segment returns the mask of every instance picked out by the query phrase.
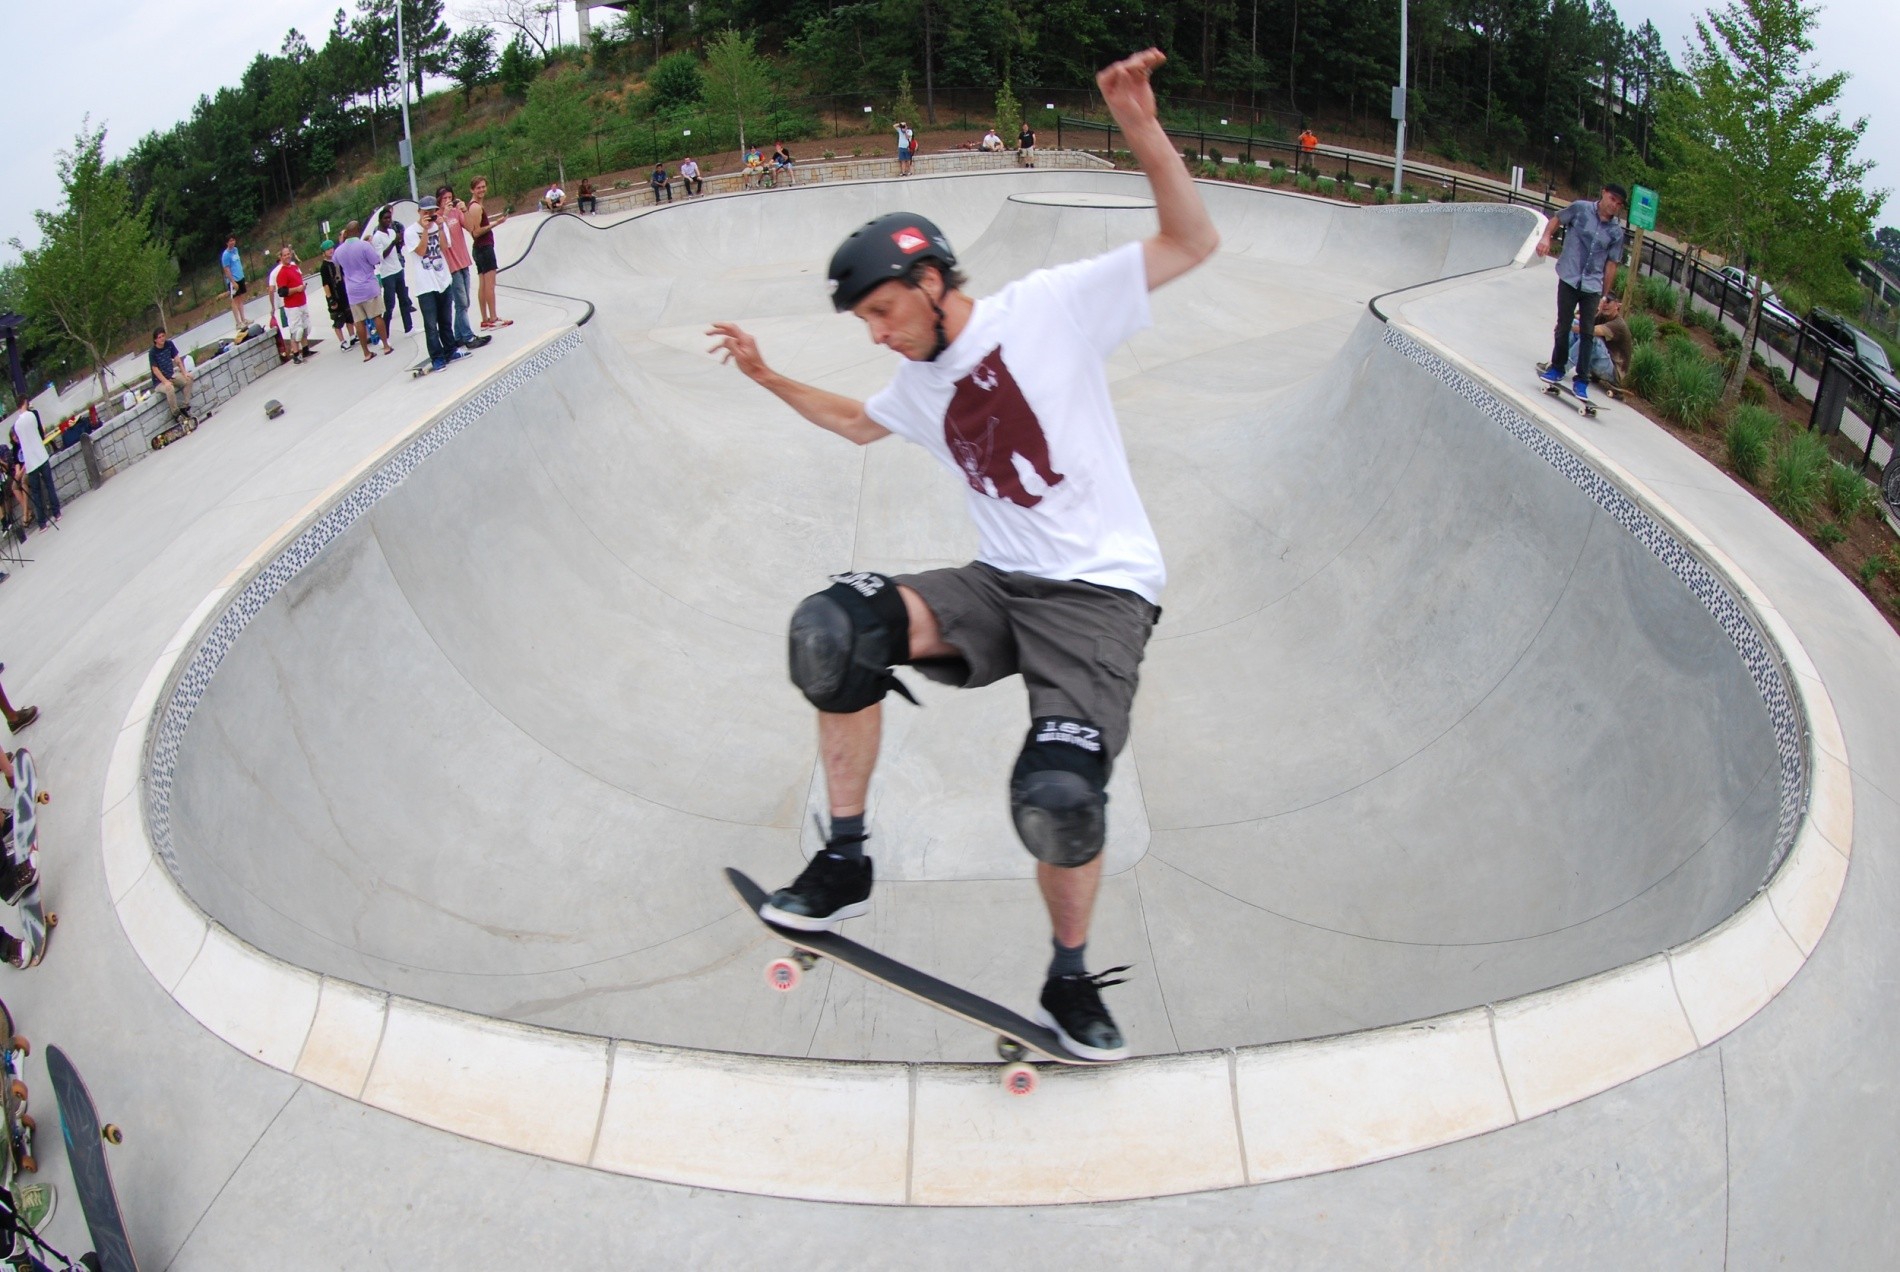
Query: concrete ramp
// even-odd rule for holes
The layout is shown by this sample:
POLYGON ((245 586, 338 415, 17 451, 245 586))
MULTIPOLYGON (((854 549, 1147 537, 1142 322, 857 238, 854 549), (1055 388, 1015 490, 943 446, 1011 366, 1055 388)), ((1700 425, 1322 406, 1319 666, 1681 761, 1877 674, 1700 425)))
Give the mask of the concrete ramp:
MULTIPOLYGON (((779 369, 843 393, 869 394, 895 364, 825 302, 822 267, 839 237, 866 218, 902 206, 933 217, 963 250, 976 292, 1149 232, 1146 183, 1127 174, 1044 172, 808 188, 678 203, 609 227, 555 217, 503 283, 588 298, 599 314, 568 347, 420 464, 263 604, 218 666, 182 737, 165 818, 180 883, 235 935, 293 964, 425 1001, 564 1030, 735 1051, 868 1059, 981 1059, 990 1041, 925 1008, 823 966, 798 995, 768 994, 759 974, 774 949, 724 888, 722 865, 776 883, 799 869, 822 793, 810 712, 784 675, 785 616, 831 572, 956 564, 975 547, 956 482, 897 439, 857 449, 819 432, 705 353, 708 321, 744 321, 779 369)), ((1751 897, 1786 846, 1792 785, 1762 688, 1702 584, 1605 487, 1500 422, 1497 406, 1367 311, 1374 294, 1511 261, 1536 224, 1522 208, 1361 209, 1223 185, 1206 190, 1224 237, 1217 260, 1155 296, 1155 325, 1114 356, 1116 406, 1172 575, 1111 805, 1112 847, 1090 958, 1137 968, 1113 1002, 1138 1052, 1158 1053, 1263 1043, 1406 1021, 1552 986, 1642 958, 1707 930, 1751 897)), ((925 685, 922 710, 892 701, 871 818, 882 886, 856 937, 1017 1007, 1031 1004, 1047 955, 1047 925, 1005 810, 1005 783, 1027 716, 1018 683, 960 694, 925 685)))

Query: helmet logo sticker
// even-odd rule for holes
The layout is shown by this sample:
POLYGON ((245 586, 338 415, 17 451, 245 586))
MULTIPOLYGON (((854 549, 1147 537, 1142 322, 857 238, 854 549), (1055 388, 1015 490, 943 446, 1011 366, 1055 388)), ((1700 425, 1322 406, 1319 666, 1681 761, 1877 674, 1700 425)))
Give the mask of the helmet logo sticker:
POLYGON ((900 229, 891 234, 892 240, 905 255, 913 255, 929 247, 929 241, 919 229, 913 226, 900 229))

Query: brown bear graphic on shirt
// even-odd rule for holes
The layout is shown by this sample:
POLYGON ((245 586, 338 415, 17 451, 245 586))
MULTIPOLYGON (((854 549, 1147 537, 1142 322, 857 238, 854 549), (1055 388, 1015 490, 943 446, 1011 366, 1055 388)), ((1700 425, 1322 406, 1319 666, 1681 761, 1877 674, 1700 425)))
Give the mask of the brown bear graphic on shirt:
POLYGON ((1005 499, 1024 507, 1035 507, 1044 497, 1027 490, 1015 462, 1018 456, 1028 463, 1046 488, 1060 485, 1065 477, 1053 469, 1045 434, 1036 415, 1008 369, 1000 346, 987 353, 967 375, 956 382, 944 419, 945 441, 972 489, 991 498, 1005 499))

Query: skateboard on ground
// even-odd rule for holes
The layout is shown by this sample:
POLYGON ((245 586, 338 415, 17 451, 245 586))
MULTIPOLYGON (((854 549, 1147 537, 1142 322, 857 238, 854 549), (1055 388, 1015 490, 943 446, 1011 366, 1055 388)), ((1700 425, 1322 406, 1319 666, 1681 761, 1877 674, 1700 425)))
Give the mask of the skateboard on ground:
POLYGON ((14 1032, 14 1022, 4 1003, 0 1003, 0 1076, 0 1104, 4 1109, 5 1132, 4 1177, 0 1182, 11 1191, 21 1174, 35 1173, 37 1169, 34 1141, 36 1123, 28 1112, 28 1092, 24 1079, 24 1062, 31 1049, 28 1040, 14 1032))
MULTIPOLYGON (((432 359, 427 358, 408 369, 412 378, 419 378, 435 372, 432 359)), ((440 370, 447 370, 463 359, 451 357, 440 370)))
POLYGON ((728 882, 752 916, 771 933, 793 946, 789 955, 772 960, 766 967, 766 983, 774 990, 786 993, 798 987, 802 974, 827 957, 859 974, 997 1035, 997 1052, 1005 1064, 1000 1076, 1005 1090, 1014 1095, 1031 1095, 1038 1084, 1038 1071, 1024 1059, 1031 1053, 1060 1064, 1085 1066, 1107 1063, 1072 1054, 1052 1029, 1034 1022, 1001 1005, 915 969, 832 931, 803 931, 777 926, 759 915, 769 895, 745 873, 729 867, 724 870, 728 882))
MULTIPOLYGON (((1536 366, 1538 384, 1548 396, 1562 400, 1580 411, 1587 417, 1594 418, 1598 413, 1599 407, 1597 401, 1578 398, 1567 381, 1553 384, 1543 379, 1543 372, 1548 369, 1549 363, 1539 362, 1536 366)), ((1612 391, 1611 396, 1621 396, 1612 391)), ((1593 387, 1601 387, 1593 383, 1593 387)))
POLYGON ((71 1060, 56 1046, 47 1047, 47 1064, 60 1112, 62 1132, 71 1171, 101 1272, 139 1272, 128 1240, 105 1152, 105 1144, 119 1144, 124 1139, 117 1125, 100 1124, 97 1109, 71 1060))
POLYGON ((193 432, 200 423, 211 415, 208 411, 199 416, 186 412, 180 412, 174 415, 171 424, 152 438, 150 442, 151 449, 159 450, 193 432))
POLYGON ((23 968, 30 968, 38 964, 44 956, 51 929, 58 924, 57 914, 47 914, 42 904, 38 874, 37 839, 37 806, 50 802, 50 795, 40 789, 33 759, 28 749, 21 748, 11 755, 15 775, 12 795, 11 831, 7 838, 7 851, 10 864, 15 871, 30 866, 34 879, 13 902, 18 906, 23 922, 23 968))

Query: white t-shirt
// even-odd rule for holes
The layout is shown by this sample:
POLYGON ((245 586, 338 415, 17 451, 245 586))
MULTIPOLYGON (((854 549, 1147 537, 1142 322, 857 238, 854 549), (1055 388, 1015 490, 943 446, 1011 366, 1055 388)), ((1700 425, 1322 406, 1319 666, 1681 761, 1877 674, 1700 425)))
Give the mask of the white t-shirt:
POLYGON ((443 252, 443 244, 447 231, 439 223, 425 233, 419 225, 406 226, 405 245, 410 267, 409 282, 411 291, 418 294, 432 294, 446 290, 451 286, 452 276, 443 252))
POLYGON ((41 435, 40 421, 36 412, 24 409, 15 415, 12 432, 21 462, 28 472, 37 470, 48 462, 49 455, 41 435))
POLYGON ((549 188, 544 197, 549 201, 561 201, 565 199, 565 194, 562 188, 557 185, 549 188))
MULTIPOLYGON (((380 280, 402 272, 404 267, 400 251, 394 250, 387 250, 392 243, 396 242, 396 232, 392 225, 390 230, 377 229, 372 232, 369 240, 378 253, 377 276, 380 280)), ((413 227, 405 227, 405 232, 413 232, 413 227)))
POLYGON ((700 171, 695 161, 688 159, 681 166, 679 170, 680 176, 687 179, 694 179, 699 177, 700 171))
POLYGON ((911 129, 901 127, 896 130, 897 138, 897 144, 900 149, 912 149, 913 133, 911 129))
POLYGON ((1143 246, 1132 242, 1093 259, 1035 273, 976 303, 966 328, 935 362, 906 361, 889 384, 865 404, 872 421, 926 448, 970 485, 966 501, 981 538, 978 559, 999 569, 1131 590, 1158 605, 1166 577, 1161 551, 1133 481, 1109 392, 1105 361, 1115 348, 1151 322, 1143 246))

